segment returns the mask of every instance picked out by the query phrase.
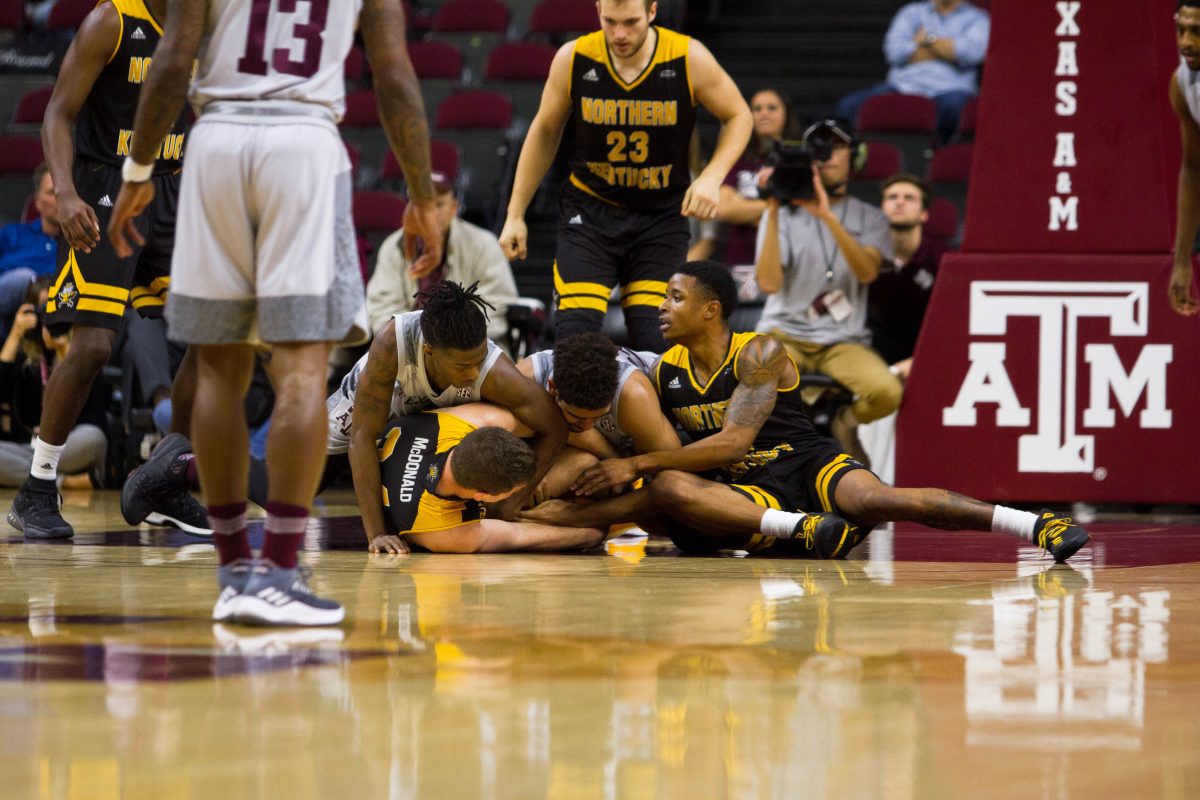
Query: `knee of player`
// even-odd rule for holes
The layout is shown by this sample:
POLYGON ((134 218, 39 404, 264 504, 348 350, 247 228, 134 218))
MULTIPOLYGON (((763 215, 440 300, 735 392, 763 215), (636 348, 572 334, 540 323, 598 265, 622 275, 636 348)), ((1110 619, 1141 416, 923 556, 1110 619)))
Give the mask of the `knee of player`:
POLYGON ((76 335, 72 338, 68 351, 68 357, 76 367, 86 371, 99 372, 109 360, 111 355, 113 340, 111 336, 97 335, 76 335))
POLYGON ((650 481, 649 486, 651 497, 655 504, 661 507, 671 507, 687 501, 692 494, 687 483, 687 474, 679 471, 667 470, 659 473, 650 481))

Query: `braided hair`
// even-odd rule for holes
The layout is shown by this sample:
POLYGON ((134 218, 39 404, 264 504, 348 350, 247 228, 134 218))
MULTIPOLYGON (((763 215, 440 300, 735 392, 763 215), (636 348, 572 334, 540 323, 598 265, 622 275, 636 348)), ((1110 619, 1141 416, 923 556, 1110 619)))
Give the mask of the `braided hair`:
POLYGON ((415 296, 422 304, 420 327, 425 340, 431 347, 442 349, 469 350, 477 347, 487 339, 487 309, 496 309, 476 293, 478 281, 465 288, 458 282, 442 281, 433 286, 428 292, 419 292, 415 296))

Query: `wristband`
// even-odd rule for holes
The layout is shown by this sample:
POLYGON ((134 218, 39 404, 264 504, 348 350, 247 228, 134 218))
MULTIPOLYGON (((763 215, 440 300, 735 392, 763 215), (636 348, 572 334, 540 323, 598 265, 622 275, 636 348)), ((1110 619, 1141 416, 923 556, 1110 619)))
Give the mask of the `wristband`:
POLYGON ((122 166, 122 177, 123 181, 133 183, 138 183, 147 181, 151 178, 155 164, 144 165, 136 162, 131 157, 127 157, 122 166))

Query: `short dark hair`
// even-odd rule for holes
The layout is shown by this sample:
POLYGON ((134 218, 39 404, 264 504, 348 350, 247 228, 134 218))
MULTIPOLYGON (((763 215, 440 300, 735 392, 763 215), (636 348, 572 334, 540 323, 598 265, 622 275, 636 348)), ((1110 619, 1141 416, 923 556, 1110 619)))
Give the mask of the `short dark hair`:
MULTIPOLYGON (((921 193, 922 199, 922 206, 924 210, 929 210, 931 201, 931 191, 927 183, 919 177, 910 173, 899 173, 891 176, 884 181, 881 190, 881 194, 885 193, 893 185, 899 183, 906 183, 914 185, 918 188, 921 193)), ((1196 0, 1199 4, 1200 0, 1196 0)))
POLYGON ((443 281, 436 284, 427 292, 419 292, 414 296, 423 301, 420 326, 425 340, 431 347, 467 350, 477 347, 487 339, 487 310, 495 308, 476 293, 478 281, 465 288, 457 282, 443 281))
POLYGON ((580 408, 592 410, 603 408, 611 404, 618 383, 617 348, 609 338, 598 332, 587 332, 570 336, 555 343, 553 355, 553 379, 561 401, 580 408))
POLYGON ((43 177, 50 171, 48 166, 45 162, 41 162, 35 169, 33 173, 33 191, 35 195, 40 190, 41 184, 43 177))
POLYGON ((699 286, 707 292, 711 299, 717 300, 721 306, 723 319, 728 320, 739 302, 736 283, 729 269, 721 263, 710 260, 688 261, 675 272, 693 277, 699 286))
POLYGON ((1200 8, 1200 0, 1179 0, 1178 4, 1178 8, 1189 7, 1200 8))
POLYGON ((452 463, 454 480, 465 488, 491 495, 502 494, 530 481, 535 472, 537 460, 530 446, 510 432, 502 428, 491 426, 476 429, 465 436, 454 449, 452 463))

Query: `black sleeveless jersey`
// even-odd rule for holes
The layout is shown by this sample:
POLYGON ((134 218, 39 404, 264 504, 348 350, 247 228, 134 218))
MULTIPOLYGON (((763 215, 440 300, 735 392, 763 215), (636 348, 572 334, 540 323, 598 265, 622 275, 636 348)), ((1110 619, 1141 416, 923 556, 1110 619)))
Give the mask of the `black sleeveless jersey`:
MULTIPOLYGON (((692 372, 689 351, 677 344, 663 355, 654 377, 663 412, 687 431, 694 441, 719 433, 733 392, 739 384, 737 373, 737 358, 743 348, 761 333, 732 333, 729 350, 723 363, 702 387, 692 372)), ((754 440, 751 451, 740 461, 722 469, 730 478, 738 479, 750 471, 773 461, 783 453, 795 451, 798 441, 819 435, 807 413, 800 396, 799 375, 798 369, 795 383, 788 388, 777 390, 775 406, 754 440)))
POLYGON ((577 39, 570 71, 569 91, 574 119, 575 152, 571 162, 571 184, 583 192, 613 204, 637 210, 660 209, 680 204, 690 182, 688 152, 696 115, 687 55, 690 38, 656 26, 657 38, 654 55, 645 70, 628 84, 615 71, 601 30, 577 39))
MULTIPOLYGON (((74 134, 77 156, 119 167, 129 154, 134 119, 141 85, 145 79, 162 32, 160 24, 149 11, 143 0, 110 0, 122 19, 119 41, 108 63, 97 78, 76 119, 74 134)), ((155 167, 156 175, 180 169, 189 117, 186 108, 165 139, 155 167)))
POLYGON ((394 418, 377 444, 380 464, 382 496, 386 523, 390 533, 423 533, 440 531, 478 521, 484 517, 484 507, 477 501, 437 495, 436 488, 443 475, 451 450, 476 427, 450 414, 426 412, 394 418))

